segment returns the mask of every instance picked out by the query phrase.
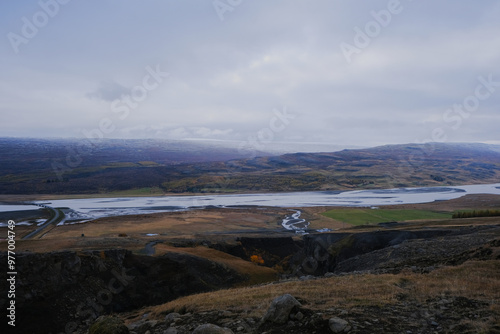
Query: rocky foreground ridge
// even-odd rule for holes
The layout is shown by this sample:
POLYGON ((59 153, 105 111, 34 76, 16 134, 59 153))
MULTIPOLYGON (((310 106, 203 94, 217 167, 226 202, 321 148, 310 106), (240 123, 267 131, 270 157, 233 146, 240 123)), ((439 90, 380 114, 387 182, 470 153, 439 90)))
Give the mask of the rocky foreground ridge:
MULTIPOLYGON (((194 305, 156 310, 147 306, 162 304, 189 295, 228 288, 243 284, 248 277, 219 262, 183 253, 170 252, 156 257, 135 254, 126 250, 37 253, 17 254, 18 281, 17 298, 19 326, 15 332, 30 333, 133 333, 137 334, 236 333, 500 333, 500 309, 498 297, 489 293, 500 290, 500 225, 492 219, 489 225, 431 228, 420 231, 385 229, 370 232, 310 234, 298 241, 290 238, 256 239, 241 239, 239 245, 211 244, 206 245, 244 258, 258 250, 266 262, 285 269, 281 280, 262 286, 269 301, 245 308, 220 306, 204 309, 194 305), (390 302, 366 303, 348 295, 342 297, 350 302, 330 306, 328 294, 335 290, 340 278, 346 284, 365 279, 367 274, 376 279, 394 282, 391 287, 397 290, 390 302), (490 276, 483 293, 473 295, 449 290, 423 299, 419 297, 427 287, 419 282, 436 274, 437 280, 429 283, 429 290, 447 275, 444 268, 457 267, 456 284, 469 284, 476 290, 474 283, 459 278, 472 270, 482 270, 490 276), (308 297, 307 289, 324 285, 324 296, 308 297), (120 317, 100 317, 114 314, 120 317)), ((233 300, 246 291, 234 290, 233 300)), ((6 299, 0 299, 1 308, 6 307, 6 299)), ((0 287, 3 292, 7 287, 2 280, 0 287)), ((2 253, 0 261, 6 261, 6 254, 2 253)), ((207 297, 217 299, 216 295, 207 297)))
POLYGON ((404 301, 385 307, 358 307, 354 309, 330 308, 321 311, 312 310, 289 294, 285 294, 274 299, 263 317, 249 317, 242 313, 225 310, 217 310, 202 312, 180 314, 175 312, 167 314, 163 320, 147 320, 148 314, 145 314, 145 319, 125 325, 122 319, 108 316, 99 318, 89 331, 90 334, 105 333, 156 334, 213 334, 258 333, 262 334, 283 333, 397 333, 500 333, 500 325, 496 324, 495 315, 487 303, 463 297, 445 297, 432 299, 423 303, 404 301), (473 321, 478 319, 487 319, 481 325, 485 331, 478 330, 473 321))

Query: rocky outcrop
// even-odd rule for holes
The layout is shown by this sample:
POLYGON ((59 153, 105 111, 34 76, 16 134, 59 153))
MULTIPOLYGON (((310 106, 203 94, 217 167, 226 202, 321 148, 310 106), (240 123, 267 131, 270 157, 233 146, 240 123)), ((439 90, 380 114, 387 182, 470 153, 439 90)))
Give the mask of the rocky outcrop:
POLYGON ((459 265, 468 260, 490 260, 499 259, 498 254, 494 253, 493 249, 498 240, 487 241, 495 236, 495 229, 497 236, 500 232, 500 227, 495 228, 485 227, 468 227, 450 234, 443 238, 418 239, 408 240, 398 244, 340 261, 335 268, 335 273, 344 273, 358 271, 363 271, 391 273, 399 273, 404 267, 419 273, 428 272, 439 266, 448 265, 459 265))
POLYGON ((301 306, 300 302, 297 301, 294 297, 289 294, 285 294, 285 295, 275 298, 272 302, 267 312, 263 317, 262 322, 269 322, 279 324, 283 324, 287 322, 291 313, 293 309, 301 306))
POLYGON ((292 261, 295 276, 320 276, 330 272, 337 273, 383 269, 392 269, 396 272, 405 266, 431 266, 437 264, 455 264, 463 262, 471 256, 466 256, 459 262, 453 262, 452 256, 456 256, 470 251, 485 243, 489 239, 493 239, 498 226, 481 226, 477 227, 469 227, 412 231, 396 230, 386 230, 370 232, 352 233, 331 233, 313 234, 304 236, 304 249, 295 255, 292 261))
MULTIPOLYGON (((215 310, 171 316, 174 322, 166 321, 157 322, 155 326, 131 331, 136 334, 198 334, 197 329, 210 329, 219 330, 212 333, 242 333, 247 334, 264 333, 268 334, 341 333, 359 334, 390 333, 478 333, 477 323, 473 324, 473 320, 484 319, 483 325, 484 333, 500 333, 500 326, 495 322, 494 301, 487 303, 462 297, 444 296, 420 302, 415 300, 400 300, 393 303, 376 306, 358 305, 352 308, 335 307, 326 309, 310 308, 306 306, 297 306, 289 315, 285 323, 266 322, 262 323, 259 318, 247 316, 243 311, 215 310)), ((135 328, 134 324, 130 324, 128 329, 135 328)), ((270 304, 268 312, 273 308, 270 304)), ((276 298, 282 299, 283 295, 276 298)))
POLYGON ((334 318, 329 319, 329 326, 330 330, 334 333, 338 333, 349 332, 351 328, 348 322, 347 321, 337 317, 332 317, 334 318))
MULTIPOLYGON (((71 332, 81 326, 87 327, 100 315, 131 310, 147 305, 160 304, 185 295, 229 287, 245 279, 233 270, 214 262, 187 254, 169 253, 163 256, 153 257, 135 255, 126 250, 105 250, 107 251, 59 252, 40 254, 30 253, 16 254, 16 268, 19 274, 17 278, 16 305, 18 319, 24 319, 16 325, 16 330, 27 333, 71 332)), ((1 280, 0 291, 7 291, 6 280, 1 280)), ((6 253, 1 253, 0 260, 3 264, 7 262, 6 253)), ((0 307, 6 308, 7 299, 0 299, 0 307)), ((6 296, 6 292, 1 295, 6 296)))

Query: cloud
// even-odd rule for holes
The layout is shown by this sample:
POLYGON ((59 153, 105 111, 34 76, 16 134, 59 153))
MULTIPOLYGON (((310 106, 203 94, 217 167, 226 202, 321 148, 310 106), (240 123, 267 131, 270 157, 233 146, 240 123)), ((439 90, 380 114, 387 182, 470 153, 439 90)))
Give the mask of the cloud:
POLYGON ((95 90, 86 94, 87 98, 101 100, 110 102, 120 98, 124 95, 130 94, 130 89, 123 86, 116 82, 101 82, 99 87, 95 90))
MULTIPOLYGON (((367 146, 377 143, 396 143, 426 140, 435 127, 449 128, 442 121, 444 111, 474 92, 479 77, 491 75, 499 82, 500 44, 500 4, 494 0, 475 2, 438 1, 430 6, 427 2, 400 0, 403 8, 348 64, 340 48, 341 42, 353 43, 357 27, 364 29, 367 23, 374 20, 372 13, 387 9, 388 0, 376 0, 367 2, 318 0, 313 2, 276 0, 271 2, 245 1, 226 14, 222 22, 210 2, 165 1, 161 2, 109 1, 99 3, 97 12, 95 5, 88 2, 71 2, 61 8, 56 18, 48 23, 15 54, 6 38, 0 41, 0 52, 4 60, 0 65, 0 111, 3 117, 0 132, 15 136, 81 136, 81 128, 94 129, 106 118, 111 119, 116 130, 106 135, 121 138, 195 138, 243 141, 268 127, 275 108, 286 107, 297 116, 285 130, 274 135, 274 140, 286 142, 306 141, 367 146), (147 67, 155 68, 158 64, 169 76, 138 103, 130 103, 126 117, 111 106, 114 101, 132 93, 133 87, 143 86, 147 67)), ((498 141, 497 121, 500 87, 495 87, 496 91, 466 120, 467 128, 449 133, 449 141, 498 141)), ((23 17, 31 17, 39 7, 12 3, 8 11, 0 11, 0 32, 22 32, 23 17)))
POLYGON ((200 137, 208 138, 209 137, 215 137, 226 136, 232 133, 234 131, 231 129, 227 129, 223 130, 217 129, 212 129, 204 127, 200 127, 198 128, 194 128, 190 129, 193 133, 194 134, 200 137))

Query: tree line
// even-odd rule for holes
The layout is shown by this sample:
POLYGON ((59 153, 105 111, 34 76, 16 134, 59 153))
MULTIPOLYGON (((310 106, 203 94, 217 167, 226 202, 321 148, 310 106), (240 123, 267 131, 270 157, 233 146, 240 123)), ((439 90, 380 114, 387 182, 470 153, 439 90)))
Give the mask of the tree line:
POLYGON ((500 210, 492 210, 486 209, 488 210, 478 210, 457 212, 452 215, 452 219, 459 218, 463 218, 484 217, 489 217, 500 216, 500 210))

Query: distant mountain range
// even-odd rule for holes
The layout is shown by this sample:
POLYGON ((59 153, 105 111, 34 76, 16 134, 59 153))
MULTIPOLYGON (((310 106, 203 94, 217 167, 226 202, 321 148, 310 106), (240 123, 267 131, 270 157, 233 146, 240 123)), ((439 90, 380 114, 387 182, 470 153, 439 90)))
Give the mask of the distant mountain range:
POLYGON ((28 139, 0 138, 0 194, 60 194, 117 192, 124 191, 146 193, 154 189, 154 193, 214 193, 322 190, 330 190, 455 185, 500 182, 500 146, 481 144, 433 143, 421 144, 391 145, 365 149, 346 150, 330 153, 297 153, 274 156, 264 152, 247 152, 232 148, 219 147, 204 143, 177 142, 156 140, 100 140, 93 143, 76 140, 28 139))

